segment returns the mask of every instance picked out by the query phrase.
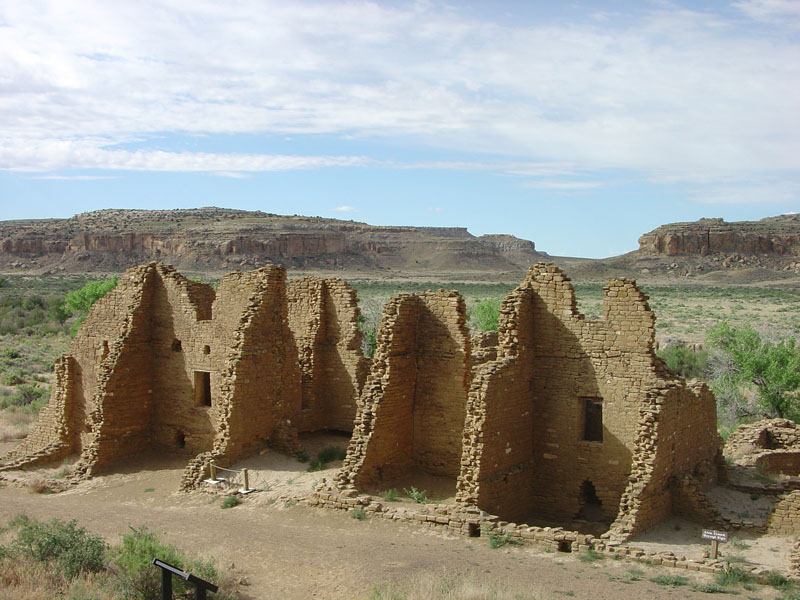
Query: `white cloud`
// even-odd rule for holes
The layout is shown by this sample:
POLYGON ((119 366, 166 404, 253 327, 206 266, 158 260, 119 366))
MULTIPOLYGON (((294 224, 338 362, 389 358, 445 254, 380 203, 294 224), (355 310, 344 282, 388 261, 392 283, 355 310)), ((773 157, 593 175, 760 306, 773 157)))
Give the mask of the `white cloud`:
POLYGON ((732 5, 749 17, 755 20, 773 24, 796 27, 800 25, 800 2, 797 0, 745 0, 736 2, 732 5))
POLYGON ((27 177, 27 179, 44 180, 72 180, 79 181, 98 180, 115 179, 117 176, 103 175, 41 175, 39 176, 33 176, 27 177))
POLYGON ((0 169, 23 171, 32 171, 68 169, 107 169, 145 171, 208 172, 219 176, 242 177, 249 172, 264 172, 346 166, 350 167, 363 166, 371 162, 368 158, 353 156, 305 156, 184 152, 108 150, 100 147, 92 141, 28 140, 0 140, 0 169))
MULTIPOLYGON (((734 3, 741 12, 762 24, 751 30, 748 22, 663 3, 623 18, 581 23, 519 21, 514 27, 471 18, 465 12, 428 3, 386 6, 366 1, 336 2, 242 0, 236 3, 164 1, 43 0, 0 3, 0 170, 98 169, 201 171, 217 174, 380 164, 362 156, 298 156, 164 151, 146 143, 153 137, 216 134, 272 134, 299 140, 304 134, 380 138, 425 148, 509 157, 501 170, 523 176, 559 178, 575 170, 628 169, 655 180, 718 181, 743 171, 752 175, 800 170, 800 127, 796 106, 800 91, 800 42, 777 25, 767 36, 762 28, 797 17, 798 1, 752 0, 734 3), (139 150, 114 149, 114 145, 139 140, 139 150), (545 167, 554 172, 524 174, 545 167)), ((434 161, 391 165, 398 168, 488 169, 486 161, 434 161)))
POLYGON ((357 209, 351 206, 343 205, 344 206, 339 206, 332 209, 331 208, 332 211, 343 212, 355 212, 358 210, 357 209))
POLYGON ((603 186, 604 182, 592 181, 527 181, 521 184, 522 187, 538 189, 565 190, 565 191, 574 190, 594 189, 603 186))

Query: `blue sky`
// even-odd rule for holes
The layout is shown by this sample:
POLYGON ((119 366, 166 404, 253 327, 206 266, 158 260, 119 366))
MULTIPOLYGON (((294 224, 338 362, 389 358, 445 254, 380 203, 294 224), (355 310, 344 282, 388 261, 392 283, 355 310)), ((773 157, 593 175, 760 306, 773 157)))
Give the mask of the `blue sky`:
POLYGON ((661 224, 707 217, 747 220, 800 210, 800 0, 558 2, 513 0, 486 2, 240 1, 0 0, 0 219, 61 217, 102 208, 185 208, 212 205, 269 212, 342 218, 386 225, 466 226, 473 234, 509 233, 534 241, 539 249, 557 255, 604 257, 635 249, 638 236, 661 224))

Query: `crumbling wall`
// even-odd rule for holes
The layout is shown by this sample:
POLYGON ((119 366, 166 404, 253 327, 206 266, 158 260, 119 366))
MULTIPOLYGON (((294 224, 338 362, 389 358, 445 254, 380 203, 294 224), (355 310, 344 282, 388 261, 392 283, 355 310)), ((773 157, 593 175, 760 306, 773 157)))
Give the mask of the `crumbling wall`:
POLYGON ((288 290, 288 312, 289 324, 297 343, 302 383, 302 410, 298 416, 298 428, 303 431, 326 429, 352 432, 357 402, 369 369, 369 360, 365 358, 361 349, 362 334, 358 326, 359 314, 356 293, 347 283, 338 279, 320 279, 310 276, 291 280, 288 290))
POLYGON ((188 280, 170 267, 155 263, 126 271, 115 289, 94 304, 71 346, 69 354, 57 361, 56 382, 49 405, 44 409, 32 435, 6 458, 6 468, 61 458, 69 453, 81 453, 76 472, 90 474, 153 445, 194 455, 213 453, 218 460, 233 460, 278 438, 287 445, 296 433, 290 422, 300 411, 300 379, 295 342, 288 326, 285 270, 281 267, 267 267, 248 273, 235 272, 224 278, 216 295, 211 286, 188 280))
POLYGON ((225 276, 219 286, 213 309, 215 338, 225 350, 225 360, 218 383, 220 424, 214 443, 213 454, 228 461, 238 458, 257 448, 263 447, 272 439, 276 430, 287 426, 294 430, 289 421, 299 413, 301 400, 300 377, 296 346, 288 325, 285 269, 278 266, 271 266, 245 273, 235 272, 225 276))
POLYGON ((455 479, 460 471, 461 444, 470 369, 469 360, 469 338, 465 327, 466 313, 462 298, 455 292, 428 292, 420 295, 400 294, 389 300, 384 309, 371 371, 359 402, 352 439, 338 479, 341 486, 364 488, 390 485, 417 471, 455 479))
MULTIPOLYGON (((458 500, 515 521, 567 523, 583 520, 611 523, 617 515, 631 472, 637 470, 656 440, 655 428, 660 427, 664 457, 655 456, 645 470, 656 468, 669 475, 701 465, 704 473, 710 473, 718 442, 713 401, 671 378, 653 349, 654 317, 644 296, 631 281, 615 279, 604 288, 603 319, 587 320, 577 312, 574 292, 568 279, 556 266, 537 264, 501 307, 498 358, 478 368, 470 390, 462 474, 459 480, 458 500), (679 437, 685 426, 672 417, 680 411, 697 418, 697 436, 692 432, 685 441, 679 437)), ((669 487, 664 480, 658 490, 669 505, 669 487)))

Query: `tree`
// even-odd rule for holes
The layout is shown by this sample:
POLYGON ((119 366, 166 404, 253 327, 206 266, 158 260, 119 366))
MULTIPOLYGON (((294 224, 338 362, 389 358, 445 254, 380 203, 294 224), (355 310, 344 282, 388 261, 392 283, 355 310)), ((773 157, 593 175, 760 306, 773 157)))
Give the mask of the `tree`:
POLYGON ((500 310, 502 299, 498 298, 489 298, 477 303, 471 312, 470 319, 476 329, 483 331, 494 331, 498 329, 500 310))
POLYGON ((800 389, 800 345, 794 337, 788 337, 775 342, 766 340, 750 325, 734 328, 724 321, 711 329, 708 334, 709 344, 721 352, 726 367, 719 377, 721 384, 733 384, 752 388, 764 416, 790 418, 797 419, 800 415, 798 396, 800 389))
POLYGON ((89 309, 96 301, 104 296, 110 291, 115 288, 118 282, 118 277, 115 275, 110 278, 102 281, 101 280, 91 281, 86 284, 80 289, 66 294, 65 299, 65 309, 72 315, 78 315, 76 322, 71 326, 70 332, 73 337, 88 314, 89 309))

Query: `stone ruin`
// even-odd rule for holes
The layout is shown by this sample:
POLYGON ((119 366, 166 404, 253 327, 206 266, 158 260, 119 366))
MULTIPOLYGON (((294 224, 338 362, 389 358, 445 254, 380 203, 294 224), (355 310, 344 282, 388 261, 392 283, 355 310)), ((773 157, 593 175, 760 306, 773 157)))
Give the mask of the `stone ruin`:
POLYGON ((329 429, 353 433, 346 458, 329 493, 345 496, 433 480, 461 508, 489 513, 503 519, 579 527, 581 523, 597 523, 623 539, 653 526, 673 512, 692 512, 694 504, 688 491, 713 485, 721 458, 714 397, 704 384, 677 379, 654 353, 654 316, 645 297, 631 280, 613 279, 604 289, 603 318, 593 321, 578 313, 571 281, 553 265, 537 264, 502 304, 498 333, 476 336, 474 354, 463 299, 456 291, 396 295, 385 305, 373 360, 363 357, 356 292, 341 280, 305 277, 286 283, 286 271, 278 265, 224 276, 217 289, 185 278, 170 267, 153 263, 128 270, 114 290, 94 305, 66 355, 58 359, 52 397, 31 434, 3 460, 1 471, 79 455, 76 474, 88 477, 152 446, 186 454, 188 462, 183 481, 184 490, 200 484, 211 461, 224 466, 269 447, 288 452, 298 449, 298 433, 329 429))

